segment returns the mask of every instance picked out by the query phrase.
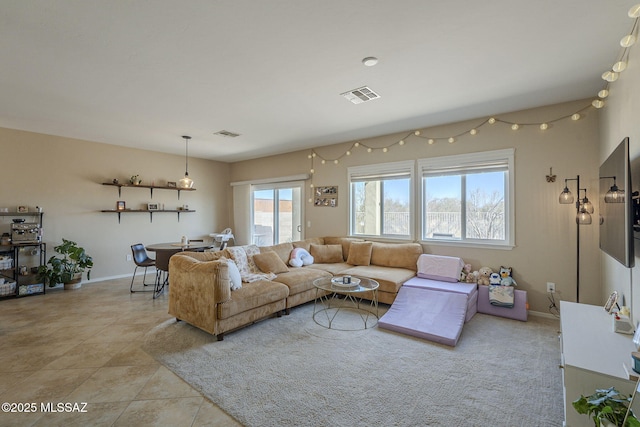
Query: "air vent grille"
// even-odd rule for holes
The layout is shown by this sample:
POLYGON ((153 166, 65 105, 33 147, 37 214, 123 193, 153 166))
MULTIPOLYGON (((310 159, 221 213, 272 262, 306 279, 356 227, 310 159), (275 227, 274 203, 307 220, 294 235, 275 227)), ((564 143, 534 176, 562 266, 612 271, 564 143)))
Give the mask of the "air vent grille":
POLYGON ((226 130, 222 130, 217 132, 213 133, 216 135, 217 135, 230 138, 235 138, 239 136, 240 136, 240 134, 232 132, 226 130))
POLYGON ((358 104, 372 100, 380 98, 380 95, 375 92, 367 86, 366 86, 348 91, 341 94, 341 95, 354 104, 358 104))

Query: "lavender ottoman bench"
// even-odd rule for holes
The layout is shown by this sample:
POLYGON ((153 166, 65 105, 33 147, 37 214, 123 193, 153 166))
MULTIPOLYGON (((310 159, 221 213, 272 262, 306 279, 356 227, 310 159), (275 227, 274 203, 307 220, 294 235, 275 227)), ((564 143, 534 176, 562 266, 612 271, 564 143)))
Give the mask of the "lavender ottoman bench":
POLYGON ((378 326, 382 328, 451 346, 456 346, 464 324, 467 310, 467 296, 461 293, 437 291, 428 289, 402 286, 399 291, 394 302, 387 312, 379 319, 378 326))

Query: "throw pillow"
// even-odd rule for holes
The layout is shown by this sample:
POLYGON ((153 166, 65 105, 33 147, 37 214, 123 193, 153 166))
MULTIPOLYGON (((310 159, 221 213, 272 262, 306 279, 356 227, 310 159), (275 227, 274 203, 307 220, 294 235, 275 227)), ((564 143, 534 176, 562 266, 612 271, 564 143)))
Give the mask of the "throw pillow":
POLYGON ((369 266, 372 252, 373 242, 352 242, 350 246, 347 261, 348 264, 362 266, 369 266))
POLYGON ((258 247, 254 245, 245 246, 229 247, 226 249, 238 267, 243 282, 252 282, 260 280, 272 280, 277 276, 272 273, 261 273, 253 260, 253 255, 261 253, 258 247))
POLYGON ((316 263, 338 263, 343 262, 342 251, 342 245, 320 245, 310 244, 310 253, 316 263))
POLYGON ((242 288, 242 281, 240 272, 237 266, 233 260, 223 257, 219 257, 219 261, 227 263, 228 267, 228 271, 230 283, 230 288, 232 291, 242 288))
POLYGON ((277 253, 273 251, 267 251, 254 255, 253 256, 253 260, 258 268, 265 273, 274 273, 276 274, 288 272, 289 270, 285 263, 281 260, 277 253))

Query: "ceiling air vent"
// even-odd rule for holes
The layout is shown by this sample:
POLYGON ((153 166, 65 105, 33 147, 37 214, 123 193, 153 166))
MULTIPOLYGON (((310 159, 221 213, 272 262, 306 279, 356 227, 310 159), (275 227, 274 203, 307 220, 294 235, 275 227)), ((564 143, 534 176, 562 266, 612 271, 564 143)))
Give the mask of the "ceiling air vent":
POLYGON ((341 95, 354 104, 358 104, 372 100, 380 98, 380 96, 368 87, 365 86, 360 88, 348 91, 341 94, 341 95))
POLYGON ((226 130, 223 130, 216 132, 213 134, 225 137, 234 138, 240 136, 240 134, 232 132, 226 130))

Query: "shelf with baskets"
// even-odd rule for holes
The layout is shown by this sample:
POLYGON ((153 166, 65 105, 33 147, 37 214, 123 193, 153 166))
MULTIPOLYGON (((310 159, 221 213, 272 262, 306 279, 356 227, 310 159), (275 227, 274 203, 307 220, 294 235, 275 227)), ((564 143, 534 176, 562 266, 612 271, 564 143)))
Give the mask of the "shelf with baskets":
POLYGON ((0 298, 8 298, 45 294, 45 286, 37 277, 37 269, 46 262, 46 244, 41 242, 43 213, 38 211, 16 211, 14 212, 0 212, 0 218, 11 217, 10 228, 7 232, 3 232, 0 247, 0 298))

